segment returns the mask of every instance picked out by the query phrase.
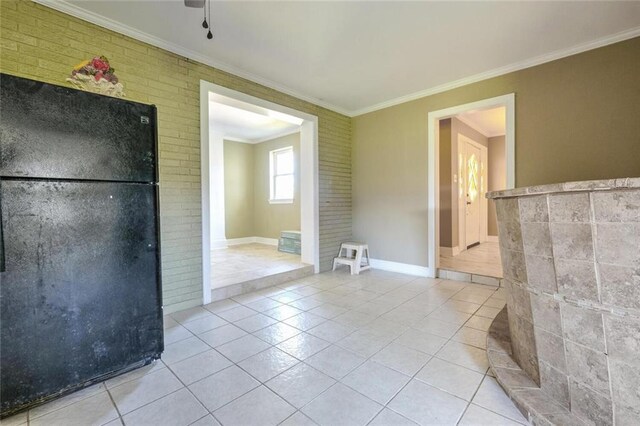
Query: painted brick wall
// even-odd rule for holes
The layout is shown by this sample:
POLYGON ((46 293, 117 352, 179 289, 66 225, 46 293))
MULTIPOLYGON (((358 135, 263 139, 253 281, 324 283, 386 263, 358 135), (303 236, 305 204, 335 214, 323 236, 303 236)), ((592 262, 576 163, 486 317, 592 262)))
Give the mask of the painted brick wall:
POLYGON ((201 79, 315 115, 319 117, 320 256, 322 270, 327 270, 340 242, 351 237, 351 122, 350 118, 214 68, 206 66, 26 0, 1 0, 0 5, 0 72, 58 84, 66 84, 65 79, 76 64, 97 55, 107 56, 124 86, 128 99, 157 105, 159 118, 160 185, 163 291, 165 311, 169 312, 201 304, 201 233, 199 83, 201 79))

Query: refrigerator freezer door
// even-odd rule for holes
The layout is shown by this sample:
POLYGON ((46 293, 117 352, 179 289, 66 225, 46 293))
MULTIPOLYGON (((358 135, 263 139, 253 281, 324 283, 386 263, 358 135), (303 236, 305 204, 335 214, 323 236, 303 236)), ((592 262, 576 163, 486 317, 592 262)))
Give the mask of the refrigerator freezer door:
POLYGON ((85 384, 144 360, 158 358, 163 349, 163 335, 159 272, 155 185, 100 182, 68 182, 1 180, 0 197, 4 243, 5 271, 0 273, 0 344, 2 348, 0 382, 2 413, 26 406, 36 400, 81 387, 85 384))
POLYGON ((11 177, 148 182, 156 182, 156 139, 155 128, 156 114, 155 107, 151 106, 2 74, 0 78, 0 96, 2 100, 2 119, 0 123, 0 176, 11 177))

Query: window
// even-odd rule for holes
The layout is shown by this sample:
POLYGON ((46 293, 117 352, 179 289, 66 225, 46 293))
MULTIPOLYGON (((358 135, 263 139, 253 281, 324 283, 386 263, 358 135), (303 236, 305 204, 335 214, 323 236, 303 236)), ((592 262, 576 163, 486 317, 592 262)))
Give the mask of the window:
POLYGON ((270 151, 270 203, 292 203, 294 196, 294 161, 293 148, 292 146, 281 149, 270 151))

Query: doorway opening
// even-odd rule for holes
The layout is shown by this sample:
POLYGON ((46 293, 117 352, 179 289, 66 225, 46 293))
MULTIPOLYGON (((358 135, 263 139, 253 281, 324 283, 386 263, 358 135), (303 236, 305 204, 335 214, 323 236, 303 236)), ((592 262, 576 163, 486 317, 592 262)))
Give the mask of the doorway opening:
POLYGON ((515 169, 514 95, 512 94, 429 113, 429 156, 430 162, 429 179, 429 232, 429 257, 433 276, 495 283, 503 277, 498 240, 498 230, 494 203, 485 197, 486 192, 514 187, 515 169))
POLYGON ((219 86, 201 80, 201 137, 203 304, 319 272, 318 240, 317 139, 317 117, 219 86))

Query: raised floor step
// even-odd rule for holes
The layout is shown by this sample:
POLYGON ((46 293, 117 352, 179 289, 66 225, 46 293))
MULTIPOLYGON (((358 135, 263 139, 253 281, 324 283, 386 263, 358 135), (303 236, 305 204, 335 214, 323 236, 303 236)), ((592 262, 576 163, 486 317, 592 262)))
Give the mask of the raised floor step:
POLYGON ((501 287, 502 277, 495 277, 477 274, 446 269, 439 267, 437 276, 440 278, 459 281, 468 282, 496 287, 501 287))
POLYGON ((314 269, 313 265, 301 265, 300 267, 282 272, 241 282, 218 288, 212 289, 211 294, 211 301, 213 302, 251 292, 269 287, 278 285, 314 274, 314 269))

